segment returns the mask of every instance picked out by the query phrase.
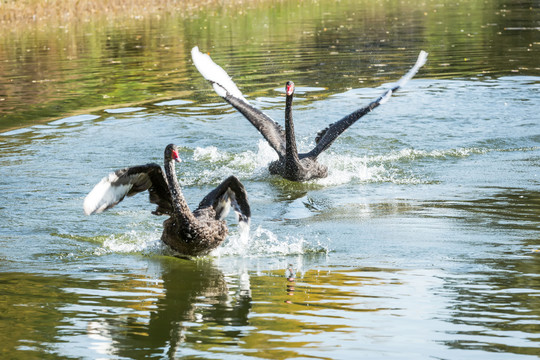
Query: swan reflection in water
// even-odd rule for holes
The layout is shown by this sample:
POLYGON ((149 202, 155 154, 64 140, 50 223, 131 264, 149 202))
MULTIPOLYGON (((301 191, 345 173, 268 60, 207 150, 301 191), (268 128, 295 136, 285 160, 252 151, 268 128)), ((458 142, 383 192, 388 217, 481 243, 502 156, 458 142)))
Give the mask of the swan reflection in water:
MULTIPOLYGON (((227 276, 210 261, 206 260, 191 261, 173 258, 161 259, 158 265, 161 269, 161 279, 156 281, 162 286, 162 293, 156 296, 137 297, 137 303, 131 306, 139 310, 124 316, 116 316, 91 322, 89 332, 108 338, 107 349, 101 349, 109 355, 131 358, 144 358, 156 356, 166 356, 171 358, 180 355, 194 344, 213 342, 222 343, 237 341, 242 334, 242 328, 247 325, 252 300, 249 279, 246 274, 227 276)), ((145 287, 151 291, 158 290, 145 287)))
MULTIPOLYGON (((286 292, 287 296, 291 297, 294 296, 295 290, 295 280, 296 272, 293 267, 293 264, 289 264, 289 265, 285 272, 285 277, 287 281, 286 288, 286 292)), ((284 302, 288 304, 292 304, 292 300, 288 298, 284 301, 284 302)))

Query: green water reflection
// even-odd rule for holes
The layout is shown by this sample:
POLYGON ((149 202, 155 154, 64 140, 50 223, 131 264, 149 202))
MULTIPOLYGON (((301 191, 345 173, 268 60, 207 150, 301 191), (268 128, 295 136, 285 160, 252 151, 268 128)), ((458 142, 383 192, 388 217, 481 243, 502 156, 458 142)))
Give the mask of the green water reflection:
POLYGON ((397 356, 412 343, 423 342, 423 353, 452 359, 463 350, 483 350, 528 355, 536 354, 534 335, 539 303, 530 296, 535 284, 523 283, 523 269, 515 269, 523 260, 484 260, 499 269, 499 273, 446 274, 437 270, 408 270, 369 268, 324 269, 287 273, 287 268, 261 273, 226 274, 210 261, 191 261, 157 257, 147 260, 147 266, 158 271, 120 274, 94 272, 82 277, 11 273, 2 273, 0 309, 2 313, 3 339, 0 351, 4 358, 172 358, 186 356, 201 358, 251 356, 258 358, 283 359, 298 357, 343 358, 356 352, 397 356), (520 311, 510 314, 508 306, 520 311))
POLYGON ((413 61, 420 48, 430 52, 430 59, 421 76, 440 78, 482 76, 498 76, 510 74, 538 74, 537 10, 532 1, 509 2, 476 0, 455 2, 429 1, 350 1, 267 2, 243 12, 235 12, 225 9, 195 13, 188 16, 173 14, 114 22, 101 20, 47 27, 18 28, 2 35, 0 43, 0 131, 29 125, 52 118, 104 108, 168 98, 202 99, 208 95, 207 86, 191 64, 189 53, 192 46, 198 45, 232 73, 244 92, 251 95, 267 95, 291 78, 299 85, 326 87, 329 94, 352 88, 377 85, 396 78, 413 61))
MULTIPOLYGON (((165 258, 158 262, 160 273, 158 279, 141 275, 125 275, 99 274, 85 280, 66 276, 44 276, 35 274, 7 273, 2 275, 2 303, 3 325, 12 328, 11 332, 5 331, 2 353, 9 357, 19 353, 29 357, 52 358, 56 354, 69 357, 94 358, 100 354, 132 358, 158 358, 162 356, 172 357, 193 351, 200 354, 217 352, 224 347, 234 348, 248 355, 256 349, 257 357, 283 359, 302 354, 301 348, 311 346, 309 341, 289 341, 286 337, 296 334, 319 334, 346 331, 351 325, 319 324, 316 317, 308 316, 305 311, 337 310, 351 312, 358 285, 382 282, 373 276, 362 277, 361 273, 308 272, 299 280, 285 278, 283 270, 251 278, 251 285, 247 274, 237 277, 227 277, 209 261, 188 261, 165 258)), ((382 309, 374 308, 357 311, 378 311, 382 309)))
POLYGON ((62 286, 71 283, 69 277, 44 276, 35 274, 21 273, 1 273, 0 278, 0 327, 2 334, 2 345, 0 345, 0 352, 3 358, 34 358, 51 359, 55 358, 53 346, 58 336, 58 328, 66 325, 63 313, 58 309, 66 304, 78 301, 78 296, 64 292, 62 286))

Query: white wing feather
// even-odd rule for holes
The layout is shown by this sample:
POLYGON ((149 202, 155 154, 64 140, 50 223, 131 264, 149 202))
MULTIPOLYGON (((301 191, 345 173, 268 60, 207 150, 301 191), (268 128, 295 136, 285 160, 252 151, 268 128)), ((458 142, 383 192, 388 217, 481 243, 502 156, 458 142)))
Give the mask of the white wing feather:
POLYGON ((404 75, 396 84, 397 86, 402 87, 411 79, 426 62, 427 60, 428 53, 422 50, 419 54, 419 55, 415 64, 409 71, 409 72, 404 75))
POLYGON ((133 186, 133 183, 119 184, 112 185, 118 180, 118 176, 114 173, 111 173, 100 181, 85 198, 83 206, 85 214, 88 215, 96 213, 100 213, 116 204, 122 200, 133 186))
POLYGON ((191 51, 193 63, 204 78, 211 82, 217 94, 222 97, 226 97, 227 93, 247 103, 248 103, 241 92, 233 81, 223 68, 213 62, 209 55, 200 52, 198 47, 196 46, 191 51))

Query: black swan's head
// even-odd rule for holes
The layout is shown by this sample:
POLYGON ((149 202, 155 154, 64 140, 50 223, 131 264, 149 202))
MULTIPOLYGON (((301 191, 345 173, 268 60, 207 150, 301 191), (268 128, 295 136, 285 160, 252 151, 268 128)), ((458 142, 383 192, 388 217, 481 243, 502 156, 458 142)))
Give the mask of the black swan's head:
POLYGON ((166 147, 165 152, 165 159, 166 161, 173 160, 177 162, 181 162, 181 160, 178 153, 178 149, 176 145, 174 144, 170 144, 166 147))
POLYGON ((287 81, 285 89, 286 89, 286 95, 289 96, 293 95, 295 87, 294 83, 291 81, 287 81))

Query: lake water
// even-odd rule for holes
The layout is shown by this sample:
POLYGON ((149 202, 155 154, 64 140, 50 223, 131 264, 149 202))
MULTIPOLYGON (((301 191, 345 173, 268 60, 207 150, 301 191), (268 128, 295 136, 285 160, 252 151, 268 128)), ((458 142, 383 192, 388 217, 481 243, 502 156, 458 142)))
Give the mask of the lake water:
POLYGON ((2 359, 130 359, 153 358, 226 359, 534 359, 540 355, 540 92, 538 6, 533 2, 409 2, 373 1, 267 2, 240 12, 230 8, 175 15, 8 31, 0 40, 0 327, 2 359), (164 147, 171 142, 178 144, 183 161, 176 170, 189 204, 194 206, 227 175, 236 174, 248 189, 253 214, 249 236, 241 232, 231 214, 229 239, 210 256, 192 261, 176 258, 159 242, 164 218, 151 215, 152 206, 142 194, 128 199, 104 214, 84 217, 81 203, 94 184, 109 172, 125 166, 162 161, 164 147), (329 166, 329 177, 299 185, 270 175, 266 165, 277 157, 257 131, 217 96, 192 65, 189 51, 197 45, 230 73, 249 100, 282 123, 286 80, 297 83, 294 113, 300 151, 311 149, 317 131, 377 96, 409 69, 421 48, 429 53, 428 63, 405 88, 345 132, 319 160, 329 166))

